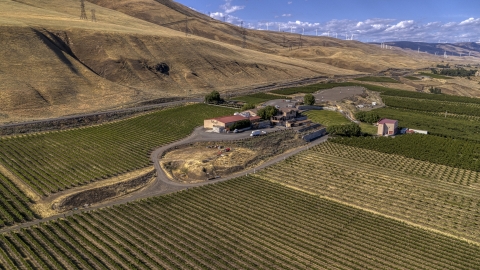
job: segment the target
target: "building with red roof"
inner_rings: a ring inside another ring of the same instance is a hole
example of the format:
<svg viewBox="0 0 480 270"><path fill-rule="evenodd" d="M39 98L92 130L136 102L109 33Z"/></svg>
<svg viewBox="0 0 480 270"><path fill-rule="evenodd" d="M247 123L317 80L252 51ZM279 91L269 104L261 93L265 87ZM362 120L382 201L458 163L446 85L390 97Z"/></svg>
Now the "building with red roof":
<svg viewBox="0 0 480 270"><path fill-rule="evenodd" d="M396 134L397 132L398 126L398 122L397 120L387 119L382 119L376 124L378 125L378 129L377 134L380 136L391 136Z"/></svg>

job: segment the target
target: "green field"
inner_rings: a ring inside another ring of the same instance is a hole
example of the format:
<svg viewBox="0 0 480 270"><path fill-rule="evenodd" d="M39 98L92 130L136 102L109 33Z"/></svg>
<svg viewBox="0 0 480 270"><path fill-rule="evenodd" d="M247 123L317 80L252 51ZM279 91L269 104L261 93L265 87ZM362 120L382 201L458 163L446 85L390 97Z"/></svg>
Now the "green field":
<svg viewBox="0 0 480 270"><path fill-rule="evenodd" d="M350 124L351 122L340 113L339 112L323 110L312 110L304 113L309 119L316 123L317 123L321 124L325 126L338 125Z"/></svg>
<svg viewBox="0 0 480 270"><path fill-rule="evenodd" d="M350 124L351 122L340 113L338 112L323 110L314 110L303 113L315 123L319 123L325 126L336 125L341 125ZM377 133L377 127L365 123L361 123L360 126L362 132L373 135Z"/></svg>
<svg viewBox="0 0 480 270"><path fill-rule="evenodd" d="M475 269L480 259L480 247L459 240L406 225L400 222L344 205L250 176L169 195L147 199L127 204L81 214L0 235L0 268L5 269L470 269ZM299 178L290 174L284 178L293 180Z"/></svg>
<svg viewBox="0 0 480 270"><path fill-rule="evenodd" d="M272 93L284 95L290 95L300 93L304 93L306 94L310 93L314 93L320 90L329 89L342 86L351 86L360 85L360 84L353 83L347 82L345 83L323 83L310 85L295 87L287 88L276 90L271 91Z"/></svg>
<svg viewBox="0 0 480 270"><path fill-rule="evenodd" d="M244 102L249 104L253 104L257 105L265 102L270 100L281 99L286 99L284 98L290 99L290 97L286 97L275 95L268 94L264 93L257 93L255 94L254 94L243 96L233 98L233 100L243 101Z"/></svg>
<svg viewBox="0 0 480 270"><path fill-rule="evenodd" d="M391 154L395 154L407 157L443 165L475 171L480 171L480 144L474 141L453 139L436 136L417 134L412 134L408 135L398 136L394 138L384 137L374 138L370 137L352 138L335 138L334 142L351 146L378 151Z"/></svg>
<svg viewBox="0 0 480 270"><path fill-rule="evenodd" d="M355 80L359 81L372 82L377 82L394 83L400 83L400 82L396 80L389 77L375 77L370 76L366 77L356 78Z"/></svg>
<svg viewBox="0 0 480 270"><path fill-rule="evenodd" d="M121 121L92 127L63 131L13 137L0 139L0 162L9 169L40 195L46 195L73 187L86 184L94 181L111 177L151 165L149 154L155 148L172 142L185 137L193 131L194 127L202 125L204 119L217 116L232 114L234 110L220 107L200 104L168 109Z"/></svg>
<svg viewBox="0 0 480 270"><path fill-rule="evenodd" d="M433 112L447 112L455 114L467 115L474 116L480 116L480 104L476 103L468 103L454 102L423 99L401 97L391 96L382 96L384 103L389 107L420 111Z"/></svg>
<svg viewBox="0 0 480 270"><path fill-rule="evenodd" d="M449 77L441 75L430 73L424 72L420 72L419 74L433 78L440 79L454 79L451 77Z"/></svg>
<svg viewBox="0 0 480 270"><path fill-rule="evenodd" d="M20 189L19 189L7 178L4 175L0 174L0 228L5 226L12 225L15 223L28 221L34 219L35 217L29 206L31 202Z"/></svg>
<svg viewBox="0 0 480 270"><path fill-rule="evenodd" d="M306 191L388 216L446 233L457 237L461 237L479 243L480 239L480 232L477 228L480 224L480 195L474 187L478 185L480 178L479 172L463 170L408 158L327 142L319 145L264 170L260 172L259 177L276 182L292 188ZM411 270L416 268L410 265Z"/></svg>
<svg viewBox="0 0 480 270"><path fill-rule="evenodd" d="M404 78L415 81L418 80L422 80L420 78L412 76L405 76Z"/></svg>

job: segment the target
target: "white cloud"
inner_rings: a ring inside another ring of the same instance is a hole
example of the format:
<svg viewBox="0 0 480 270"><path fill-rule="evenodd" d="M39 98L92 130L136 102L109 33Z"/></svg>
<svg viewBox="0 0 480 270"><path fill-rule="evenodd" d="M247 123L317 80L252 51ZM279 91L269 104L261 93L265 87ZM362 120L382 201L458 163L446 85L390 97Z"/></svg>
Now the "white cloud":
<svg viewBox="0 0 480 270"><path fill-rule="evenodd" d="M289 5L293 3L292 1L289 1L288 4Z"/></svg>
<svg viewBox="0 0 480 270"><path fill-rule="evenodd" d="M362 21L356 20L332 20L320 23L316 22L310 22L298 20L285 22L271 21L245 22L244 27L252 29L266 29L266 22L269 26L269 30L281 31L299 33L305 31L305 35L325 35L329 34L334 37L343 38L354 35L356 40L368 41L373 42L402 40L407 41L437 42L440 40L444 42L478 41L480 36L480 18L466 18L460 21L442 22L421 22L413 20L399 20L387 18L371 18ZM240 26L242 19L231 14L246 7L240 6L232 5L233 0L225 0L225 4L220 6L221 11L210 14L214 18L223 21L224 17L227 22ZM276 16L276 18L285 18L292 17L292 14L287 13ZM292 4L292 0L287 3Z"/></svg>
<svg viewBox="0 0 480 270"><path fill-rule="evenodd" d="M476 18L470 18L468 19L463 21L458 25L463 25L478 24L480 23L480 18L474 19Z"/></svg>
<svg viewBox="0 0 480 270"><path fill-rule="evenodd" d="M238 6L232 5L232 1L234 0L225 0L225 4L220 6L220 7L226 14L232 13L236 11L241 10L245 8L245 6Z"/></svg>

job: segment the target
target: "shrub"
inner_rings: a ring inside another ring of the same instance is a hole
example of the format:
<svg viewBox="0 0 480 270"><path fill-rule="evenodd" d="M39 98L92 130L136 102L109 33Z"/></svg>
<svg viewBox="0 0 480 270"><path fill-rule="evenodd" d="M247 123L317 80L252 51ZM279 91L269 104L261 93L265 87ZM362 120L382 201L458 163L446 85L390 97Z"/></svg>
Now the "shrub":
<svg viewBox="0 0 480 270"><path fill-rule="evenodd" d="M256 107L255 104L250 103L246 103L242 106L242 110L246 111L244 110L254 109Z"/></svg>
<svg viewBox="0 0 480 270"><path fill-rule="evenodd" d="M361 131L360 126L354 123L350 123L352 124L344 125L334 125L327 127L327 132L332 135L337 135L349 137L353 137L353 136L357 137L361 135Z"/></svg>

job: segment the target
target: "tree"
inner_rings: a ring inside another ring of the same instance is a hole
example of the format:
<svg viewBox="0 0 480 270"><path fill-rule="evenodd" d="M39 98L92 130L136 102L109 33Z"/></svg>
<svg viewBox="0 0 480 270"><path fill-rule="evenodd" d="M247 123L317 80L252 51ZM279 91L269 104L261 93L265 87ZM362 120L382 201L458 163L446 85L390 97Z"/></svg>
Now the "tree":
<svg viewBox="0 0 480 270"><path fill-rule="evenodd" d="M278 113L278 109L273 106L267 106L258 110L257 115L258 116L263 119L265 120L269 120L270 119Z"/></svg>
<svg viewBox="0 0 480 270"><path fill-rule="evenodd" d="M315 97L311 94L306 94L304 97L304 104L309 105L314 105L315 103Z"/></svg>
<svg viewBox="0 0 480 270"><path fill-rule="evenodd" d="M251 121L248 119L244 119L246 120L242 120L237 122L232 125L231 125L229 129L231 130L240 129L246 128L251 126Z"/></svg>
<svg viewBox="0 0 480 270"><path fill-rule="evenodd" d="M246 111L245 110L253 109L257 106L254 105L256 104L246 103L242 106L242 110Z"/></svg>
<svg viewBox="0 0 480 270"><path fill-rule="evenodd" d="M353 137L353 136L357 137L361 135L361 131L360 126L354 123L350 123L352 124L342 125L336 125L328 126L327 129L327 133L331 134L332 135L336 135L349 137Z"/></svg>
<svg viewBox="0 0 480 270"><path fill-rule="evenodd" d="M380 115L377 113L373 111L369 112L360 111L360 112L355 113L355 118L359 121L368 123L372 124L378 122L380 119Z"/></svg>
<svg viewBox="0 0 480 270"><path fill-rule="evenodd" d="M212 103L217 104L222 102L224 100L220 97L220 93L217 91L212 91L212 92L206 95L205 98L205 102L208 103Z"/></svg>

